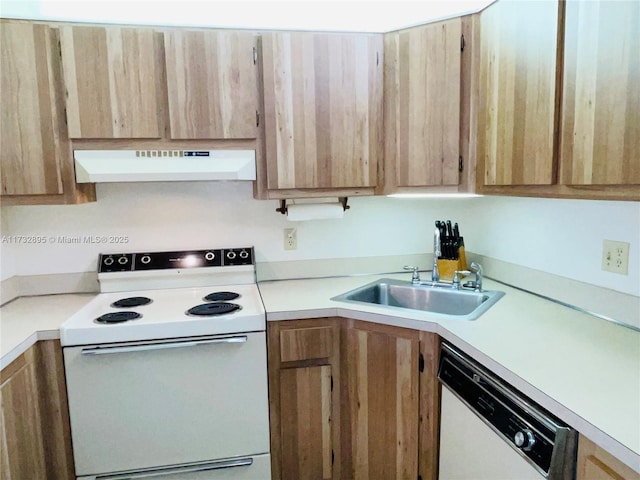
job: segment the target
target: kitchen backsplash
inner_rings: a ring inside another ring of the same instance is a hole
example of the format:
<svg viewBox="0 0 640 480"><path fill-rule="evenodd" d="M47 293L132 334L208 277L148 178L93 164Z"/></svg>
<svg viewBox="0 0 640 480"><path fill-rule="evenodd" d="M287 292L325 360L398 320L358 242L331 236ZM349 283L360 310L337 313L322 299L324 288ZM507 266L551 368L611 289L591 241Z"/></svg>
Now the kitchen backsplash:
<svg viewBox="0 0 640 480"><path fill-rule="evenodd" d="M73 206L2 207L1 280L14 276L95 271L98 253L107 252L200 248L209 246L256 245L257 262L397 255L432 252L434 220L454 217L464 232L466 250L475 253L622 292L640 296L639 254L640 236L640 204L636 202L616 202L496 197L456 199L404 199L380 197L349 198L351 208L342 219L292 223L275 211L279 202L253 200L250 184L230 182L98 185L98 203ZM600 271L602 242L604 238L630 242L629 276ZM284 251L284 228L297 228L298 250ZM33 243L15 243L14 236L30 236Z"/></svg>

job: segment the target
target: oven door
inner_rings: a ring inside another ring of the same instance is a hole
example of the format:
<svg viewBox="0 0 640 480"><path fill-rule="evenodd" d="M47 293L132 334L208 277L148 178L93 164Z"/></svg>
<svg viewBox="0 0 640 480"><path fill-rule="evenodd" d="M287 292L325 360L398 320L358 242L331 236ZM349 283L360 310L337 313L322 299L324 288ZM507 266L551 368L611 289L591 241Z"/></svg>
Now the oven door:
<svg viewBox="0 0 640 480"><path fill-rule="evenodd" d="M64 354L76 475L85 476L119 472L129 472L161 467L264 454L269 452L268 401L265 332L243 334L76 347L65 347Z"/></svg>

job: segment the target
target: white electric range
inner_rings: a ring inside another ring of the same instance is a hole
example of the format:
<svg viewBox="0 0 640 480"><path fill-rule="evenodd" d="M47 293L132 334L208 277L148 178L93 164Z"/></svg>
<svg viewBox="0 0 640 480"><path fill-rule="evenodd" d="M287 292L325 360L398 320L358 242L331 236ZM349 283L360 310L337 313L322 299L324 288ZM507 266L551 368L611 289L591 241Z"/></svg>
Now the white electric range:
<svg viewBox="0 0 640 480"><path fill-rule="evenodd" d="M253 247L189 251L104 254L99 259L100 294L61 326L61 342L63 346L76 474L82 480L160 479L165 480L270 479L267 371L266 364L265 312L256 283Z"/></svg>

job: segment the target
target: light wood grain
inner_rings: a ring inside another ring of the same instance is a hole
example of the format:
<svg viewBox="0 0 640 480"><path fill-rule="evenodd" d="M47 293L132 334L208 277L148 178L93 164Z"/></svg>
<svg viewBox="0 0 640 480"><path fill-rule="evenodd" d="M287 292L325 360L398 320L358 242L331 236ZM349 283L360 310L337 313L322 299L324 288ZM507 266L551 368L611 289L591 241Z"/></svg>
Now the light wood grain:
<svg viewBox="0 0 640 480"><path fill-rule="evenodd" d="M593 1L586 2L566 2L564 64L564 91L563 96L561 146L562 183L576 185L640 185L640 54L640 3L636 1Z"/></svg>
<svg viewBox="0 0 640 480"><path fill-rule="evenodd" d="M43 137L52 135L54 143L38 153L33 147L38 144L37 138L29 136L16 136L6 131L17 125L8 119L16 111L3 108L0 141L3 152L22 151L21 158L24 162L22 166L6 163L8 157L2 154L1 161L3 185L29 185L41 175L37 170L44 170L46 179L52 179L59 175L62 188L52 188L56 193L38 193L31 187L25 187L22 193L7 194L2 188L0 199L3 205L32 205L84 203L90 201L95 201L95 186L91 184L76 184L71 143L68 138L64 115L65 108L58 31L51 27L46 36L48 44L39 49L39 58L46 54L50 61L49 84L45 86L40 75L39 91L31 93L33 97L38 97L41 108L46 109L47 102L52 102L49 106L53 112L49 118L47 109L41 118L20 119L20 125L25 124L32 126L39 124ZM1 91L1 102L28 96L22 89L26 83L4 82ZM29 21L1 20L2 28L26 30L48 26ZM2 47L11 51L8 55L2 54L3 61L9 61L12 55L29 45L28 41L21 41L17 46L2 41ZM1 74L8 75L12 68L3 68ZM23 145L16 146L18 142L27 142ZM29 56L20 55L23 60ZM30 77L26 74L19 77Z"/></svg>
<svg viewBox="0 0 640 480"><path fill-rule="evenodd" d="M58 95L54 69L59 68L59 60L55 35L48 26L18 22L1 22L0 27L1 66L0 71L0 107L2 111L0 124L1 194L6 195L53 195L63 193L61 163L63 154L59 140L59 123L63 119L56 100Z"/></svg>
<svg viewBox="0 0 640 480"><path fill-rule="evenodd" d="M282 479L314 479L323 480L332 478L331 443L331 366L286 369L280 371L281 437L283 453Z"/></svg>
<svg viewBox="0 0 640 480"><path fill-rule="evenodd" d="M251 32L191 31L174 29L164 34L170 121L170 137L176 139L243 138L256 138L258 131L256 116L258 110L257 89L257 66L254 62L254 50L256 46L256 36Z"/></svg>
<svg viewBox="0 0 640 480"><path fill-rule="evenodd" d="M499 1L481 12L480 106L478 116L478 155L482 157L484 168L483 176L485 185L548 185L554 183L557 171L555 138L556 122L556 67L558 51L558 16L559 8L558 1L532 2Z"/></svg>
<svg viewBox="0 0 640 480"><path fill-rule="evenodd" d="M579 439L577 465L576 480L640 480L640 474L618 460L603 449L596 445L584 436L580 435Z"/></svg>
<svg viewBox="0 0 640 480"><path fill-rule="evenodd" d="M340 319L326 318L309 320L295 320L279 322L267 322L271 448L272 480L315 479L332 478L341 479L341 452L339 447L341 440L341 407L340 330L337 324ZM287 349L291 340L316 338L326 328L330 328L331 345L326 347L332 354L319 359L316 354L303 354L295 356L308 358L281 362L281 355L288 359L290 355L281 353L281 333L291 331L292 335L285 334ZM307 337L303 331L308 328L311 334ZM331 421L326 423L327 416Z"/></svg>
<svg viewBox="0 0 640 480"><path fill-rule="evenodd" d="M62 352L59 340L49 340L38 342L1 371L2 423L2 451L0 455L2 459L2 478L9 480L34 479L61 480L71 480L74 476L73 459Z"/></svg>
<svg viewBox="0 0 640 480"><path fill-rule="evenodd" d="M418 361L419 347L418 334L404 329L383 328L362 322L356 322L353 327L348 328L344 335L343 367L345 372L343 376L344 393L343 408L343 477L356 480L374 478L415 480L418 474Z"/></svg>
<svg viewBox="0 0 640 480"><path fill-rule="evenodd" d="M38 381L39 407L40 405L44 449L46 453L45 462L48 475L47 480L68 480L74 478L74 468L70 424L64 367L61 344L59 340L46 340L37 343L36 369Z"/></svg>
<svg viewBox="0 0 640 480"><path fill-rule="evenodd" d="M268 189L354 188L375 186L377 164L382 147L382 35L347 34L273 33L263 36L263 72Z"/></svg>
<svg viewBox="0 0 640 480"><path fill-rule="evenodd" d="M333 344L333 328L328 325L323 327L315 327L291 329L284 329L280 331L280 358L281 362L289 362L294 361L327 358L331 357Z"/></svg>
<svg viewBox="0 0 640 480"><path fill-rule="evenodd" d="M462 16L462 30L464 38L465 46L462 56L461 75L461 94L460 133L460 153L463 160L463 171L460 175L459 191L473 193L477 192L477 179L484 177L477 174L478 167L477 154L478 106L480 100L479 81L480 49L480 22L479 15Z"/></svg>
<svg viewBox="0 0 640 480"><path fill-rule="evenodd" d="M114 27L61 26L60 31L64 79L67 91L67 108L69 137L74 138L159 138L161 134L159 119L161 111L158 100L161 76L156 60L158 51L161 47L161 36L151 29Z"/></svg>
<svg viewBox="0 0 640 480"><path fill-rule="evenodd" d="M396 121L386 123L386 128L394 128L396 138L396 176L398 186L459 185L458 159L460 154L460 140L461 48L461 18L443 21L394 33L398 37L395 54L398 58L396 72L397 92Z"/></svg>
<svg viewBox="0 0 640 480"><path fill-rule="evenodd" d="M419 424L419 436L418 473L423 480L437 480L438 476L440 405L440 386L437 376L439 364L440 339L437 334L426 332L420 332L420 352L423 356L424 362L424 371L420 373L419 387L420 391Z"/></svg>
<svg viewBox="0 0 640 480"><path fill-rule="evenodd" d="M3 381L0 387L3 447L7 450L2 452L1 457L7 461L2 467L3 477L13 480L37 478L46 478L45 451L43 441L42 420L38 397L38 388L35 357L36 347L32 347L16 361L22 364L20 368Z"/></svg>

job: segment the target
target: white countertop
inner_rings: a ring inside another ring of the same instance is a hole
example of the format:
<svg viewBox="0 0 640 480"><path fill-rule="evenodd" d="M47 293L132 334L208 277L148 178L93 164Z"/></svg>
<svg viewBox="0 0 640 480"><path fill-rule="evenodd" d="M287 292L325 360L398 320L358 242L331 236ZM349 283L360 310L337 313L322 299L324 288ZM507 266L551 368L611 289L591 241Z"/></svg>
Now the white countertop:
<svg viewBox="0 0 640 480"><path fill-rule="evenodd" d="M399 312L380 307L331 301L330 298L371 282L382 276L355 276L338 278L262 282L260 286L268 321L333 316L345 317L434 332L454 344L557 416L640 472L640 333L488 280L484 284L485 290L502 290L507 294L476 321L449 320L424 312ZM408 280L407 274L384 276Z"/></svg>
<svg viewBox="0 0 640 480"><path fill-rule="evenodd" d="M485 279L485 289L506 291L506 295L478 320L472 322L443 319L425 312L392 312L382 307L333 302L330 298L383 277L378 275L320 279L262 282L259 286L267 314L267 321L338 316L434 332L461 349L550 411L633 468L640 471L640 333L553 303ZM0 308L0 368L5 367L39 339L59 338L59 326L93 298L95 294L67 294L20 298ZM408 279L408 275L385 275L390 278Z"/></svg>
<svg viewBox="0 0 640 480"><path fill-rule="evenodd" d="M59 326L96 296L93 294L62 294L18 298L0 308L0 369L5 367L23 353L38 340L60 338Z"/></svg>

